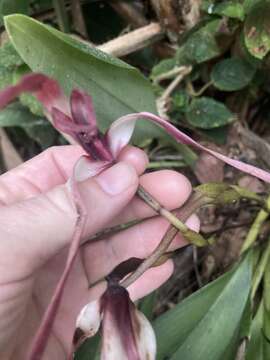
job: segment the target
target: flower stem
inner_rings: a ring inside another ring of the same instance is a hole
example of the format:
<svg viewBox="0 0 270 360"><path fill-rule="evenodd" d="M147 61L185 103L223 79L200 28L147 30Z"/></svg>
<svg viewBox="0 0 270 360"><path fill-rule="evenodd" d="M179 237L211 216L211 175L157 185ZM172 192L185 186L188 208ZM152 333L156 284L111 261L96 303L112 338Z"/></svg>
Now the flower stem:
<svg viewBox="0 0 270 360"><path fill-rule="evenodd" d="M253 245L253 244L256 240L263 224L269 216L269 212L263 209L261 209L255 219L252 225L244 242L242 246L241 253L242 254ZM266 201L266 206L268 210L270 207L270 196L269 196Z"/></svg>
<svg viewBox="0 0 270 360"><path fill-rule="evenodd" d="M154 265L157 261L166 251L179 231L177 227L176 229L172 223L168 228L165 234L159 244L149 257L145 259L139 267L130 275L122 281L121 286L126 287L130 286L134 282L147 270ZM190 215L194 213L197 209L204 205L205 205L205 197L199 196L195 193L191 197L189 201L177 212L177 217L181 218L181 220L177 219L182 223L182 221L186 221Z"/></svg>

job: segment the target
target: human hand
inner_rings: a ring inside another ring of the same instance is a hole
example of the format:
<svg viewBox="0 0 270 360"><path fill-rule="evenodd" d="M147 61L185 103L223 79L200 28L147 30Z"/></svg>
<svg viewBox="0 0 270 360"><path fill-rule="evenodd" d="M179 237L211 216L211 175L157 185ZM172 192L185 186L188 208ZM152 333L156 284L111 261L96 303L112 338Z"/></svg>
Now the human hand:
<svg viewBox="0 0 270 360"><path fill-rule="evenodd" d="M76 212L65 183L71 175L73 167L82 152L80 146L65 146L49 149L33 159L0 177L0 320L0 359L25 359L29 346L62 272L76 220ZM191 185L185 177L173 171L160 171L143 175L147 162L146 154L137 148L127 147L122 152L119 158L120 162L96 177L85 181L78 185L88 215L83 237L83 241L104 228L136 219L146 219L144 222L105 239L82 246L67 283L62 301L44 359L59 360L66 358L72 338L76 318L80 310L86 303L99 297L105 288L105 281L89 289L89 285L104 277L118 264L131 257L143 258L150 254L161 239L168 225L166 221L159 217L147 219L154 214L141 200L134 196L139 182L165 206L170 209L181 206L191 193ZM151 292L168 279L174 268L170 259L165 264L149 270L128 289L133 301ZM187 222L192 229L198 230L199 224L197 217L193 215ZM178 235L172 244L173 248L183 246L185 241Z"/></svg>

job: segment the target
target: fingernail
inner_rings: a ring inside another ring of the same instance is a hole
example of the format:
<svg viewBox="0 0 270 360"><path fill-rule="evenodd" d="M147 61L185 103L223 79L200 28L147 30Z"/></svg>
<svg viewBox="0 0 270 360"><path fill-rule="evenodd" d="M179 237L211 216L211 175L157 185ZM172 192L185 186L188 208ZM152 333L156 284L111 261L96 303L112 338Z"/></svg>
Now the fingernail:
<svg viewBox="0 0 270 360"><path fill-rule="evenodd" d="M96 179L98 183L103 190L105 192L110 195L115 195L119 194L124 191L131 186L136 184L138 179L135 169L129 164L124 162L120 162L100 174Z"/></svg>

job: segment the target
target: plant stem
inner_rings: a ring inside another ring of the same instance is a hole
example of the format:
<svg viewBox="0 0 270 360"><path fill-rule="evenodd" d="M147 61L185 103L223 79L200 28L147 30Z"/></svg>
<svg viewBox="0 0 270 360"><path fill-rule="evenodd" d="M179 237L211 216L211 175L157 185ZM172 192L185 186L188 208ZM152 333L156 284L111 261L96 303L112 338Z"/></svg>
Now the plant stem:
<svg viewBox="0 0 270 360"><path fill-rule="evenodd" d="M241 253L242 254L253 245L253 244L256 240L263 224L269 216L269 212L263 209L261 209L255 219L250 229L244 242L242 246ZM266 199L266 204L267 208L270 208L270 196Z"/></svg>
<svg viewBox="0 0 270 360"><path fill-rule="evenodd" d="M147 167L148 169L165 168L176 168L185 167L186 165L187 164L183 161L152 161L151 163L150 161Z"/></svg>
<svg viewBox="0 0 270 360"><path fill-rule="evenodd" d="M60 30L66 33L67 33L70 31L69 22L64 0L53 0L53 4L57 17L58 23Z"/></svg>
<svg viewBox="0 0 270 360"><path fill-rule="evenodd" d="M186 225L171 212L161 205L157 200L153 198L151 194L144 189L140 184L139 186L136 193L137 197L138 196L150 206L153 210L166 219L176 228L181 231L185 232L188 229Z"/></svg>
<svg viewBox="0 0 270 360"><path fill-rule="evenodd" d="M261 281L266 268L266 266L270 258L270 239L269 237L267 247L265 248L263 252L260 260L253 277L252 284L251 295L251 299L253 300L259 285Z"/></svg>
<svg viewBox="0 0 270 360"><path fill-rule="evenodd" d="M167 230L165 234L159 244L149 257L145 259L141 265L130 275L122 281L121 286L126 287L130 286L134 282L147 270L154 265L157 261L166 251L177 234L179 230L172 225L170 225ZM198 208L205 204L205 198L202 196L198 196L197 194L193 194L188 202L177 212L177 216L183 221L186 221L190 215L194 213Z"/></svg>

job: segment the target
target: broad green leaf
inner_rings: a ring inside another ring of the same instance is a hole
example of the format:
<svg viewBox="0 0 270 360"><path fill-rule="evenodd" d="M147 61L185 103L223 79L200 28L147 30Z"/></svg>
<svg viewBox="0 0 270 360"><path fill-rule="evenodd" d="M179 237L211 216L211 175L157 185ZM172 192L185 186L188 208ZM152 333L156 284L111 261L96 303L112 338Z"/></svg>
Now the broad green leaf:
<svg viewBox="0 0 270 360"><path fill-rule="evenodd" d="M75 40L69 36L26 16L20 15L11 15L5 18L6 27L14 46L27 65L34 71L42 72L57 79L68 95L75 86L84 89L92 96L100 127L102 131L108 128L110 123L124 114L141 111L156 112L155 100L151 84L134 68L123 62ZM137 140L142 140L149 137L160 136L165 133L153 125L142 121L137 125Z"/></svg>
<svg viewBox="0 0 270 360"><path fill-rule="evenodd" d="M245 43L250 53L255 57L261 59L269 52L270 48L270 0L262 0L251 7L246 19L244 28L245 38Z"/></svg>
<svg viewBox="0 0 270 360"><path fill-rule="evenodd" d="M157 336L158 352L157 360L163 360L167 358L174 359L196 360L201 359L222 360L221 355L225 353L229 344L233 341L233 334L236 334L239 327L241 318L249 295L251 278L251 264L250 257L246 257L237 267L195 293L172 309L168 311L155 320L154 327Z"/></svg>
<svg viewBox="0 0 270 360"><path fill-rule="evenodd" d="M22 59L17 52L11 42L6 42L5 44L0 47L0 68L13 69L23 64L23 60Z"/></svg>
<svg viewBox="0 0 270 360"><path fill-rule="evenodd" d="M2 27L3 23L3 16L8 15L14 13L19 13L28 14L29 8L30 0L0 0L0 24Z"/></svg>
<svg viewBox="0 0 270 360"><path fill-rule="evenodd" d="M227 0L217 4L212 8L212 13L215 14L225 16L231 18L235 18L240 20L243 21L245 15L244 8L242 4L236 1L227 1Z"/></svg>
<svg viewBox="0 0 270 360"><path fill-rule="evenodd" d="M235 116L231 112L224 104L215 100L211 98L206 97L197 98L193 99L187 111L186 116L188 122L195 127L203 129L211 129L226 125L230 123L235 120Z"/></svg>
<svg viewBox="0 0 270 360"><path fill-rule="evenodd" d="M216 88L225 91L234 91L239 90L243 88L249 84L252 80L254 75L255 75L256 69L251 65L247 62L241 59L237 58L229 58L231 59L226 59L219 62L215 65L212 71L211 75L211 79Z"/></svg>
<svg viewBox="0 0 270 360"><path fill-rule="evenodd" d="M98 333L93 337L86 340L79 348L75 355L74 360L100 360L99 354L100 342L100 334Z"/></svg>
<svg viewBox="0 0 270 360"><path fill-rule="evenodd" d="M139 304L139 310L143 312L148 319L151 320L153 316L154 307L157 299L157 292L155 291L153 292L142 299Z"/></svg>
<svg viewBox="0 0 270 360"><path fill-rule="evenodd" d="M222 145L226 144L226 142L229 130L229 126L221 126L221 127L210 129L204 130L200 129L200 134L201 134L206 138L218 144Z"/></svg>
<svg viewBox="0 0 270 360"><path fill-rule="evenodd" d="M42 148L46 148L53 145L57 136L56 132L51 125L46 119L39 117L33 114L25 107L18 103L14 103L1 111L0 114L0 127L13 127L15 126L23 128L28 135L30 137L41 145Z"/></svg>
<svg viewBox="0 0 270 360"><path fill-rule="evenodd" d="M18 103L14 103L5 108L6 109L1 110L0 115L0 127L10 127L17 126L25 128L25 127L40 126L49 125L51 128L51 126L45 119L32 114L27 108Z"/></svg>
<svg viewBox="0 0 270 360"><path fill-rule="evenodd" d="M192 33L188 38L185 43L178 51L176 55L179 63L187 63L187 59L192 63L201 63L211 59L219 55L221 51L218 45L215 37L219 30L221 21L218 19L209 22L198 30Z"/></svg>

